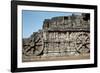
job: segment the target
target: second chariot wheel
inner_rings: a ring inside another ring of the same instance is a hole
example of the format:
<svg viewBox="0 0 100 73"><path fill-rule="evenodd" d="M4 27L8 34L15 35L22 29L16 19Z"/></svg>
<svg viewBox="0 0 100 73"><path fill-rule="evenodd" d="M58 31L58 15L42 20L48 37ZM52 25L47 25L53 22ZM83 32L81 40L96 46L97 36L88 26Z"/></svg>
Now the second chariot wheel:
<svg viewBox="0 0 100 73"><path fill-rule="evenodd" d="M86 33L84 32L82 33L77 36L76 43L76 49L78 53L89 53L90 51L90 40L89 33Z"/></svg>

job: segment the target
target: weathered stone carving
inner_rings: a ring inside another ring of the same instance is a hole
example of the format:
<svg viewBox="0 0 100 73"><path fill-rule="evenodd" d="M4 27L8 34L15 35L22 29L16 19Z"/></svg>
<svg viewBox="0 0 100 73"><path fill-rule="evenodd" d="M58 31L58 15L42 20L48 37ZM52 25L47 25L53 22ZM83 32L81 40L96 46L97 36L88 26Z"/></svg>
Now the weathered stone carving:
<svg viewBox="0 0 100 73"><path fill-rule="evenodd" d="M46 56L44 57L49 56L75 56L75 55L77 56L81 54L82 55L91 53L90 52L90 14L86 13L85 13L81 15L76 15L72 14L72 16L64 16L54 17L50 19L45 19L43 23L43 29L38 31L39 32L33 32L33 33L30 38L24 39L23 40L23 55L28 56Z"/></svg>

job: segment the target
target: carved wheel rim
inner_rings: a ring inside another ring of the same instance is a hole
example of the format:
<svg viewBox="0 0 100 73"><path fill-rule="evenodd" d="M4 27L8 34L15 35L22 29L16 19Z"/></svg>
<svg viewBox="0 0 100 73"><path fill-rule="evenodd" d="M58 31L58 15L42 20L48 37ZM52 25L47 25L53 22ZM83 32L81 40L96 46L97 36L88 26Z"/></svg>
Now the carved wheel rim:
<svg viewBox="0 0 100 73"><path fill-rule="evenodd" d="M87 33L83 33L79 35L78 36L76 40L76 49L78 53L89 53L90 51L90 38L88 34Z"/></svg>

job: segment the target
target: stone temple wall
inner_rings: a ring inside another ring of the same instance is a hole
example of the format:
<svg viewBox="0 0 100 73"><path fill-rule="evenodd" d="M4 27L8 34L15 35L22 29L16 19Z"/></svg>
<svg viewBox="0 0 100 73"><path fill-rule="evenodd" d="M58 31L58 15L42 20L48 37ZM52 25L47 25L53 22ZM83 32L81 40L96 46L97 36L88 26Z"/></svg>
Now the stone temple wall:
<svg viewBox="0 0 100 73"><path fill-rule="evenodd" d="M50 55L54 54L58 54L56 55L60 54L65 55L63 54L69 55L73 55L71 54L75 55L89 53L90 48L88 47L90 47L89 44L90 40L89 37L89 35L90 37L89 32L61 32L63 33L55 32L51 32L47 33L46 31L47 35L48 36L44 35L45 36L47 37L42 39L44 40L44 49L44 51L45 49L44 54L49 54L50 52ZM84 42L81 42L82 41Z"/></svg>
<svg viewBox="0 0 100 73"><path fill-rule="evenodd" d="M26 58L25 56L29 57L31 56L40 57L38 56L47 57L51 57L64 56L68 57L66 56L76 56L83 55L83 56L90 53L90 14L85 14L85 13L81 15L76 15L72 14L71 16L64 16L54 17L50 19L45 19L43 23L43 29L33 33L30 38L26 39L23 39L23 62ZM38 58L35 58L32 60L36 60ZM27 60L29 60L28 58Z"/></svg>
<svg viewBox="0 0 100 73"><path fill-rule="evenodd" d="M74 27L74 29L77 28L81 28L79 29L86 28L86 29L90 28L90 19L88 18L89 16L89 14L85 15L79 15L65 16L54 17L51 19L46 19L44 20L43 29L56 29L54 28L58 29L61 28L59 29L64 28L62 29L66 28L69 28L73 30Z"/></svg>

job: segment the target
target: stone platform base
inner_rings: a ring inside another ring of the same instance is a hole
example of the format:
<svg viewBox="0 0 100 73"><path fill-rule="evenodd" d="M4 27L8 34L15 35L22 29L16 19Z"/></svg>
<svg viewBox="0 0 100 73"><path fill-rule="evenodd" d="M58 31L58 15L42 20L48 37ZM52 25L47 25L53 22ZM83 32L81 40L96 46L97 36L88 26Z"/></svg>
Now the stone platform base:
<svg viewBox="0 0 100 73"><path fill-rule="evenodd" d="M88 54L84 54L86 55L82 55L72 56L67 56L69 55L65 56L44 56L46 55L40 56L23 56L22 61L23 62L31 62L44 61L51 61L64 60L77 60L86 59L90 59L90 55Z"/></svg>

